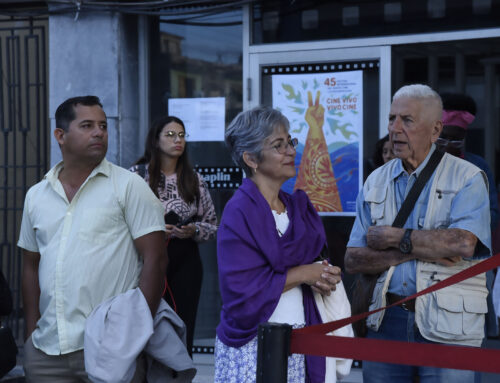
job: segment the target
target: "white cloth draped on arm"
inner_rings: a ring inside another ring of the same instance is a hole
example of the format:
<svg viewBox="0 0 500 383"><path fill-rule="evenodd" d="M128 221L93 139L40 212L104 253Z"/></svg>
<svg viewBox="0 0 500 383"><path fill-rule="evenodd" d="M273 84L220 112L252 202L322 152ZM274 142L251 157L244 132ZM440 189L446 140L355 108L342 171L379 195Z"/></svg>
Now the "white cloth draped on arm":
<svg viewBox="0 0 500 383"><path fill-rule="evenodd" d="M314 291L314 297L323 323L339 320L351 316L351 307L345 291L344 284L341 282L336 285L336 290L331 292L330 296L322 295ZM326 366L325 383L335 383L338 378L340 380L349 375L352 363L352 359L345 359L326 357ZM332 335L346 337L354 337L354 332L350 324L327 334Z"/></svg>

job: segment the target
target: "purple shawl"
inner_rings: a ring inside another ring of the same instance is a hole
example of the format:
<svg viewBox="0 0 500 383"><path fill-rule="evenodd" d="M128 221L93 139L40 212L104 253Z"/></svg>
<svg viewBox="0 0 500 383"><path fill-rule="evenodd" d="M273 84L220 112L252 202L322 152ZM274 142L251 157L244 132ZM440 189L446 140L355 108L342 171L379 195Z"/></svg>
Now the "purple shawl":
<svg viewBox="0 0 500 383"><path fill-rule="evenodd" d="M326 237L321 220L304 191L298 190L291 195L280 190L280 199L285 204L290 222L288 228L282 237L278 235L274 218L269 205L251 179L245 179L224 209L217 236L217 250L220 288L223 304L221 314L221 321L217 328L217 335L222 342L231 347L240 347L247 343L257 335L258 325L267 321L274 311L283 291L288 269L295 266L312 263L318 256L326 243ZM302 285L306 325L322 323L310 286ZM312 383L324 381L325 365L324 358L306 356L306 367L308 379Z"/></svg>

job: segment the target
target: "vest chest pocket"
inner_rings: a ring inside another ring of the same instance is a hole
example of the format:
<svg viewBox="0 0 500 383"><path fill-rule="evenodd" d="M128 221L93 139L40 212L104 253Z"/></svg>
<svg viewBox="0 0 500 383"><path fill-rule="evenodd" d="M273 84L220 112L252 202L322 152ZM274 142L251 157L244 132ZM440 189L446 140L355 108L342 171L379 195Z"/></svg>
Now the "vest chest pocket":
<svg viewBox="0 0 500 383"><path fill-rule="evenodd" d="M385 203L387 195L387 187L373 187L366 192L365 201L369 204L372 223L373 225L377 225L377 221L378 222L382 221L385 215Z"/></svg>
<svg viewBox="0 0 500 383"><path fill-rule="evenodd" d="M438 187L436 190L436 200L435 217L434 219L435 225L432 226L435 228L448 228L450 221L450 216L451 206L452 202L458 191Z"/></svg>

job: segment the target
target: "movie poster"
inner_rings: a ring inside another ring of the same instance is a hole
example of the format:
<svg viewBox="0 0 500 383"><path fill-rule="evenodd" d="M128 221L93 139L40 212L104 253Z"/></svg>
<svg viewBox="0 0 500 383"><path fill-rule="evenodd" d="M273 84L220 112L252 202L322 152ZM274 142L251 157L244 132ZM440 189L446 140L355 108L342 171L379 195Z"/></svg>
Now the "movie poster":
<svg viewBox="0 0 500 383"><path fill-rule="evenodd" d="M299 139L295 161L297 176L287 181L283 186L284 191L292 192L296 189L305 190L319 214L330 215L355 215L356 198L362 181L362 152L363 112L362 71L329 72L328 73L272 75L273 107L281 111L290 120L290 135Z"/></svg>

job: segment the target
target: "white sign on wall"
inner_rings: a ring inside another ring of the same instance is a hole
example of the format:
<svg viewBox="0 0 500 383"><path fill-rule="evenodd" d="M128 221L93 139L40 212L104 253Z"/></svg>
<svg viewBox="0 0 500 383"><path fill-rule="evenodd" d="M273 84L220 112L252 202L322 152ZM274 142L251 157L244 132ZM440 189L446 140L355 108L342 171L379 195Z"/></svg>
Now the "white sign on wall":
<svg viewBox="0 0 500 383"><path fill-rule="evenodd" d="M186 141L224 141L225 121L225 97L213 97L211 98L172 98L168 100L168 105L169 115L177 117L183 121L189 136Z"/></svg>

